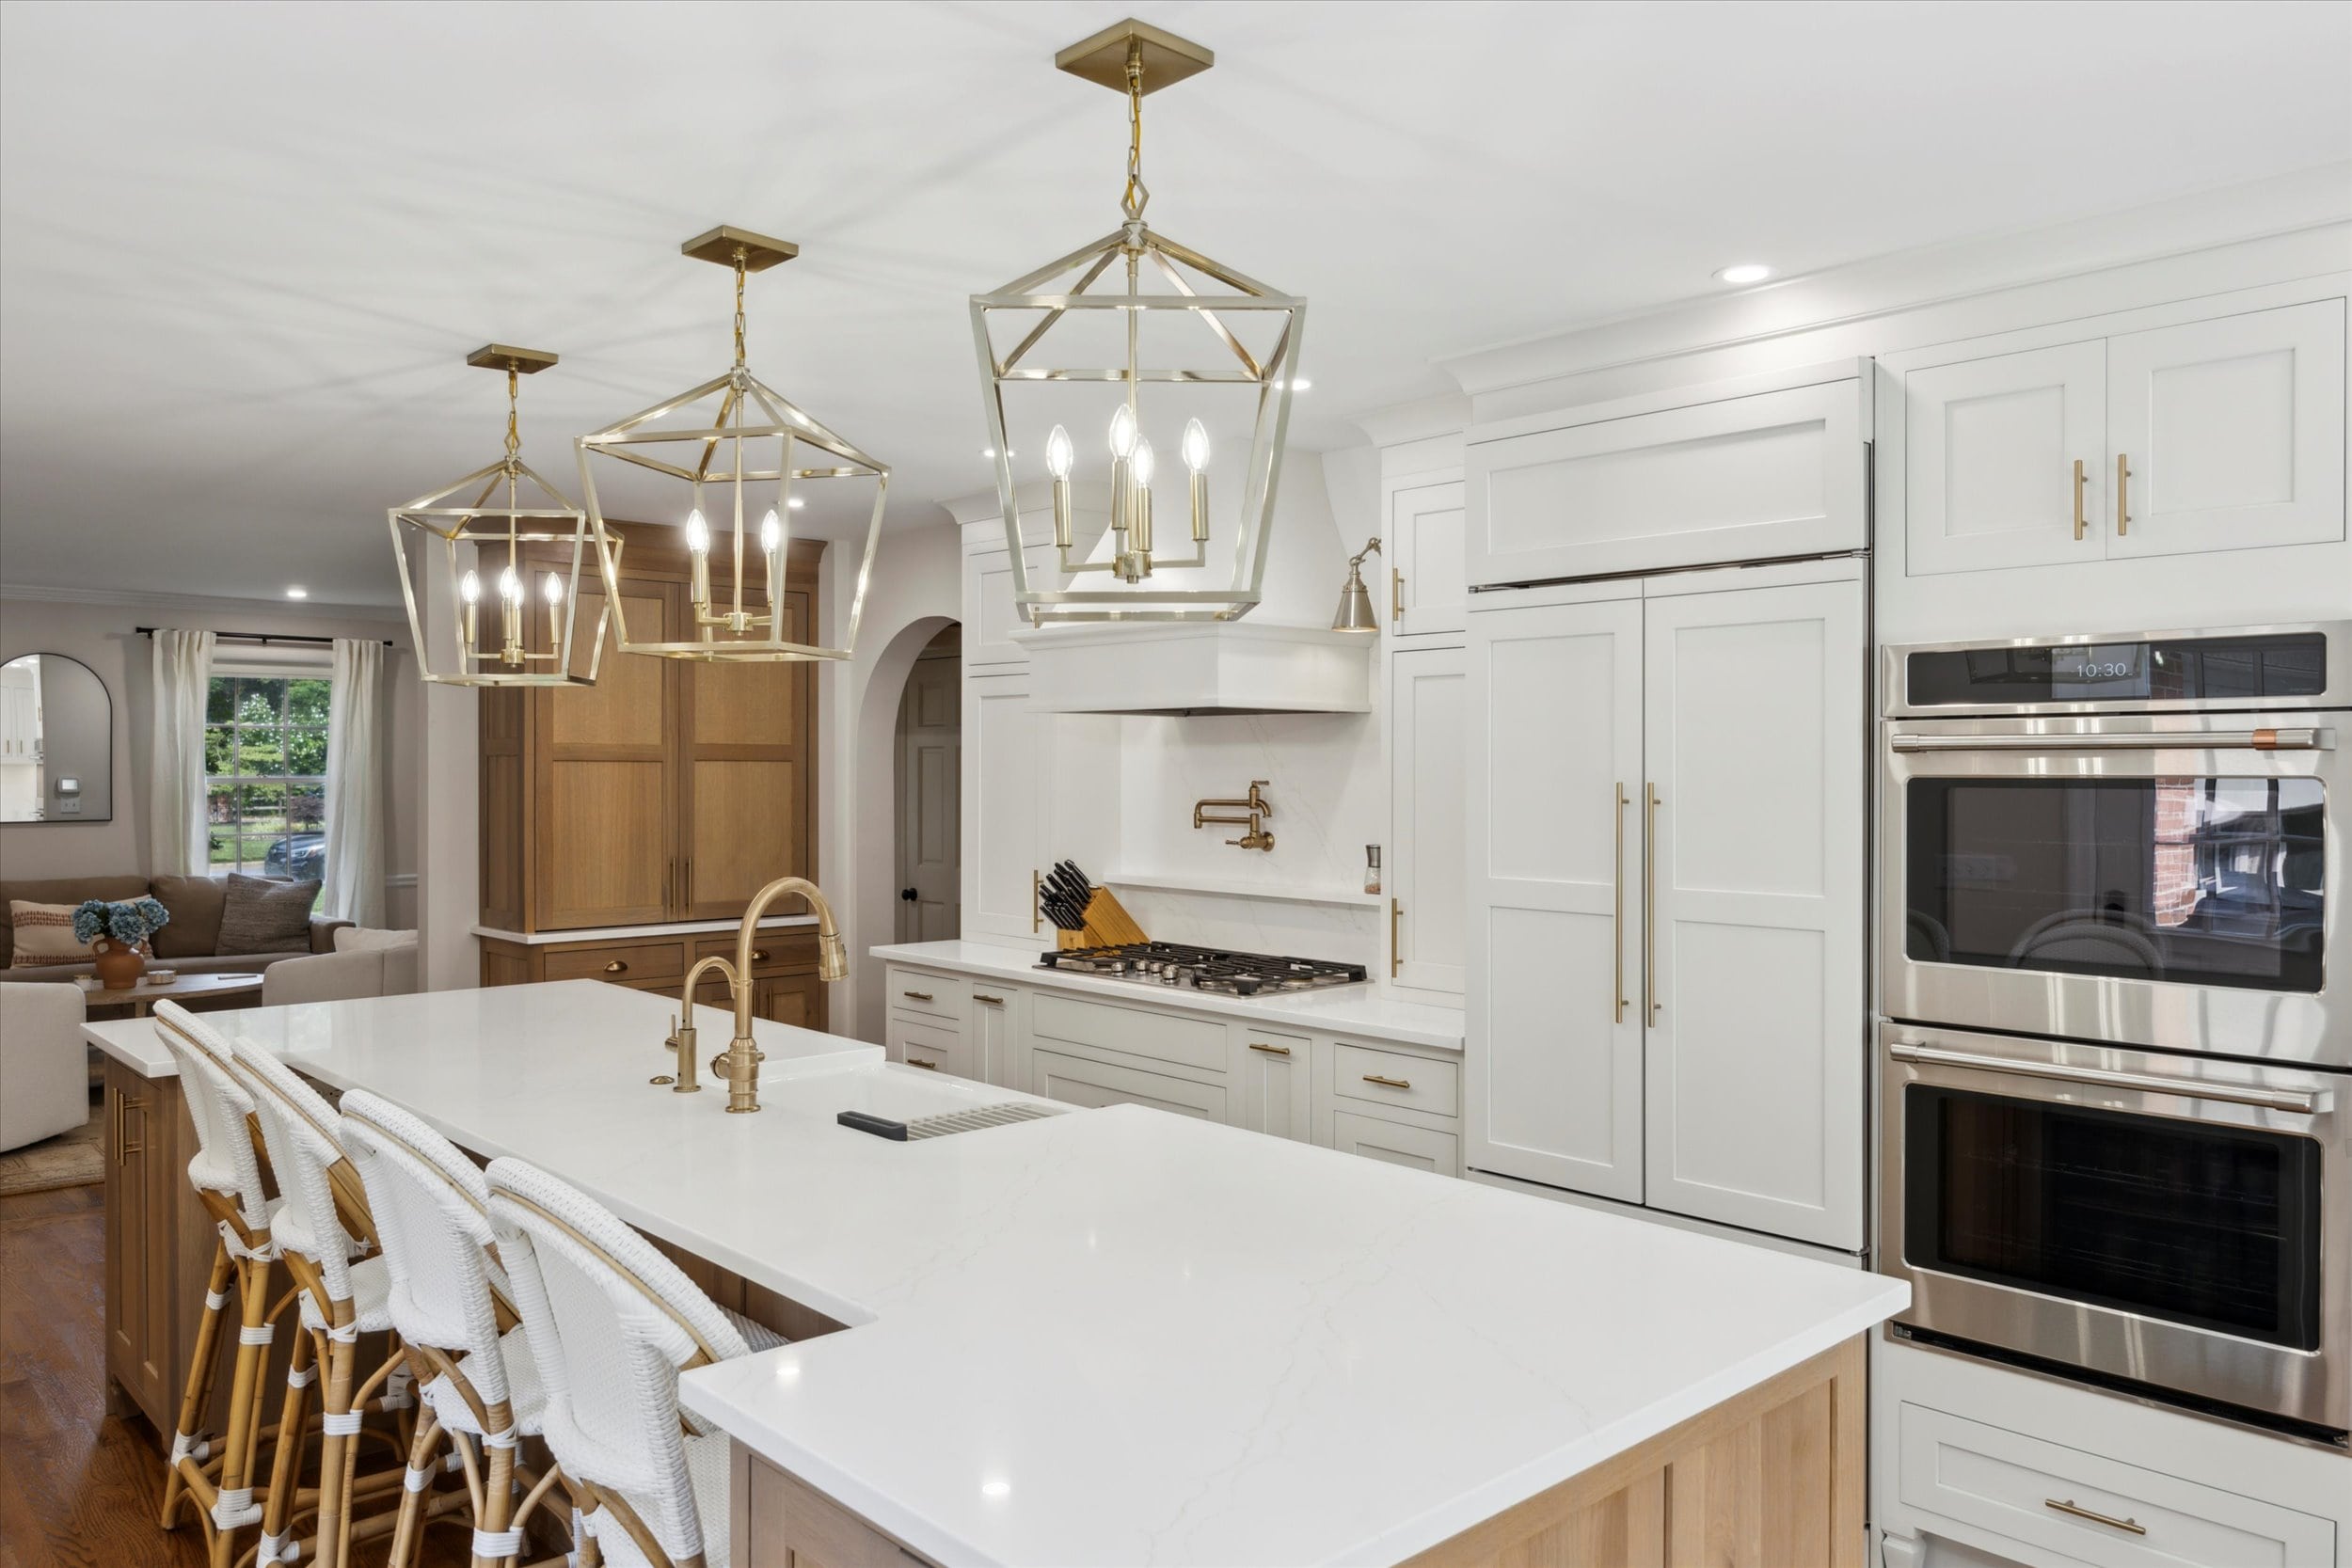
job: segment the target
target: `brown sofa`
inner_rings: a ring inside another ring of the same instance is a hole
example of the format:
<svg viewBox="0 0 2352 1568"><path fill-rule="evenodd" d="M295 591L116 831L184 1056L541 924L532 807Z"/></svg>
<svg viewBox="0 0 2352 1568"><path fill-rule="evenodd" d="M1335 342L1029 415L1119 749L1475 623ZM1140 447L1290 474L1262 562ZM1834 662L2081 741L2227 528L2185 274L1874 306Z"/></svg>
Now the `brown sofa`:
<svg viewBox="0 0 2352 1568"><path fill-rule="evenodd" d="M187 973L253 973L283 960L334 950L333 930L351 922L313 915L310 923L308 946L285 952L219 956L215 953L225 907L226 881L207 877L145 877L129 875L39 880L0 881L0 934L13 953L12 904L16 901L76 905L91 897L116 901L152 895L167 909L172 919L153 936L154 963ZM14 983L62 980L93 971L92 963L81 963L0 969L0 977Z"/></svg>

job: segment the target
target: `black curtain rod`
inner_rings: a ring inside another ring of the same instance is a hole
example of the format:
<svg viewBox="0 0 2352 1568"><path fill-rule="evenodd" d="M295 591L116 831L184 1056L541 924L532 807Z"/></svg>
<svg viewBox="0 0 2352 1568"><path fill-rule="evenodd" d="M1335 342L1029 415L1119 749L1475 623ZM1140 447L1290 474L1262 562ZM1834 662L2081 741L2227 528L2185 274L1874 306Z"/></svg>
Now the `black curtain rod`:
<svg viewBox="0 0 2352 1568"><path fill-rule="evenodd" d="M265 644L276 643L317 645L331 645L337 639L325 636L284 634L260 634L230 632L215 632L215 639ZM149 626L138 626L134 629L136 635L151 636L159 628ZM393 640L386 639L381 641L387 647L395 646Z"/></svg>

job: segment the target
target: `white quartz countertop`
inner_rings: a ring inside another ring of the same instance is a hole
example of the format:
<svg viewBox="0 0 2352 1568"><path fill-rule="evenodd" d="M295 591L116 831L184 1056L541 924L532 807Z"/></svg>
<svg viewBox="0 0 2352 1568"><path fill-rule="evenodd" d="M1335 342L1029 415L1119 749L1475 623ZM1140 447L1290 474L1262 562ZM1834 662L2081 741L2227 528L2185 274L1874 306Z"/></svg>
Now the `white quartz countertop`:
<svg viewBox="0 0 2352 1568"><path fill-rule="evenodd" d="M1370 983L1247 997L1156 986L1130 980L1068 973L1038 967L1038 957L1052 942L1042 937L1035 952L961 941L881 945L871 949L872 956L887 961L992 976L1010 981L1089 993L1135 1006L1153 1006L1244 1018L1314 1031L1385 1039L1459 1052L1463 1048L1465 1026L1461 1008L1384 999Z"/></svg>
<svg viewBox="0 0 2352 1568"><path fill-rule="evenodd" d="M722 932L733 934L741 927L739 918L692 922L675 922L532 932L519 932L478 924L470 927L471 934L525 945L588 942L628 939L699 935ZM814 927L818 923L812 914L769 916L758 923L760 930Z"/></svg>
<svg viewBox="0 0 2352 1568"><path fill-rule="evenodd" d="M662 1000L580 981L211 1014L215 1025L263 1042L320 1081L384 1093L476 1152L523 1157L576 1183L647 1231L853 1326L684 1377L687 1406L928 1556L946 1564L1371 1563L1406 1557L1886 1319L1909 1299L1903 1282L1132 1106L1077 1111L973 1133L897 1145L836 1126L842 1108L895 1117L1025 1097L880 1062L875 1047L764 1023L763 1113L730 1117L720 1091L680 1097L644 1082L664 1065ZM147 1020L87 1029L116 1057L141 1069L162 1053ZM724 1024L706 1008L704 1041L723 1039Z"/></svg>

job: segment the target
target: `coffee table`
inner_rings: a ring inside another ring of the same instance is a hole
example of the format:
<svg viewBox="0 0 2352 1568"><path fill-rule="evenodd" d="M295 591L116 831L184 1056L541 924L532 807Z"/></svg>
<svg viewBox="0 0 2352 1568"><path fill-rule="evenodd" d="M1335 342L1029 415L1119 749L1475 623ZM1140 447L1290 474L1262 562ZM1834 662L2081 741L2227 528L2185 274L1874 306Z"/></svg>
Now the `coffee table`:
<svg viewBox="0 0 2352 1568"><path fill-rule="evenodd" d="M259 994L263 984L261 973L202 973L180 974L168 982L153 982L144 976L134 987L113 990L95 987L83 988L86 1012L103 1007L129 1006L133 1017L146 1017L156 1001L166 999L183 1002L201 998Z"/></svg>

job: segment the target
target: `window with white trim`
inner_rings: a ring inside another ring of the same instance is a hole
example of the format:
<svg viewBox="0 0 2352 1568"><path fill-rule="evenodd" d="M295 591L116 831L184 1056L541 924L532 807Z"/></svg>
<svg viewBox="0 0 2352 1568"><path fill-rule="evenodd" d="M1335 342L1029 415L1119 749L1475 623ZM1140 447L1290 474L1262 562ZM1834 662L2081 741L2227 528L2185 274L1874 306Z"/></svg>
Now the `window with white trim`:
<svg viewBox="0 0 2352 1568"><path fill-rule="evenodd" d="M206 732L206 774L210 868L215 876L236 871L282 879L319 880L323 875L325 841L325 776L332 680L302 671L225 672L216 668L209 686Z"/></svg>

